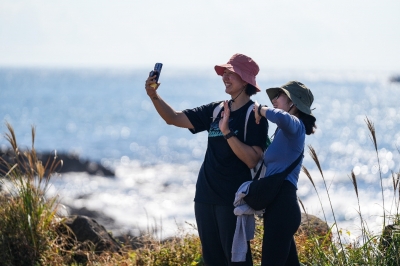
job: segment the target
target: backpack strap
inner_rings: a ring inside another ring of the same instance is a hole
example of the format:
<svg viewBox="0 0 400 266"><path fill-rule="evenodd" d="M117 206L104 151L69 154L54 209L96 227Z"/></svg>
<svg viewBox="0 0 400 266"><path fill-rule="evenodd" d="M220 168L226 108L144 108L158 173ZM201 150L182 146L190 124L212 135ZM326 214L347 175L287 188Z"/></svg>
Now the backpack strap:
<svg viewBox="0 0 400 266"><path fill-rule="evenodd" d="M256 176L258 171L258 176L265 173L265 167L263 163L263 158L260 158L260 159L256 166L252 169L250 169L253 180ZM248 108L246 114L244 129L244 141L246 141L247 129L248 120L251 112L253 110L254 104L253 102ZM213 113L213 122L217 116L220 112L223 106L224 102L222 102L214 108ZM260 171L261 169L261 173Z"/></svg>
<svg viewBox="0 0 400 266"><path fill-rule="evenodd" d="M246 116L244 130L244 141L246 141L247 128L247 124L248 122L249 116L254 106L254 103L250 105L247 111Z"/></svg>
<svg viewBox="0 0 400 266"><path fill-rule="evenodd" d="M215 107L213 111L213 115L212 118L213 116L213 121L214 121L220 112L224 104L223 100L222 102Z"/></svg>
<svg viewBox="0 0 400 266"><path fill-rule="evenodd" d="M293 162L292 163L291 165L286 168L284 172L286 176L289 175L300 162L301 160L304 156L304 149L300 154L298 158Z"/></svg>
<svg viewBox="0 0 400 266"><path fill-rule="evenodd" d="M248 107L248 109L246 115L245 123L244 128L244 141L246 141L247 127L249 116L254 106L254 103ZM224 102L222 102L216 106L213 111L213 121L214 121L220 112L224 104Z"/></svg>
<svg viewBox="0 0 400 266"><path fill-rule="evenodd" d="M261 157L257 164L254 168L250 169L252 179L256 178L257 174L260 176L260 174L264 174L266 169L263 162L263 157ZM247 129L248 120L251 112L253 110L254 104L254 103L250 105L247 111L246 116L244 130L244 141L246 141Z"/></svg>
<svg viewBox="0 0 400 266"><path fill-rule="evenodd" d="M262 165L258 168L258 163L257 166L253 169L251 169L252 173L253 180L257 180L261 177L265 177L266 167L262 159ZM286 176L288 176L300 162L302 158L303 156L304 158L304 149L299 156L295 161L282 172ZM258 170L257 171L254 169L258 169ZM254 172L254 176L253 174Z"/></svg>

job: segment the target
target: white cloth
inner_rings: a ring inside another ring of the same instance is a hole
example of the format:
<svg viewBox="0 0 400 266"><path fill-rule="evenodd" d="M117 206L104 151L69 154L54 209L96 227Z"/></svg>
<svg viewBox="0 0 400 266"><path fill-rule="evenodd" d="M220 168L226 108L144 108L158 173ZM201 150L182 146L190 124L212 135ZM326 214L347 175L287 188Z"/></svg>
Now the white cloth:
<svg viewBox="0 0 400 266"><path fill-rule="evenodd" d="M241 185L235 195L234 206L235 206L234 213L237 217L236 227L233 239L232 248L232 255L231 262L240 262L246 260L246 255L248 247L247 242L254 238L255 230L255 219L254 214L260 214L264 213L264 210L260 211L256 211L249 206L243 199L247 194L250 185L252 181L247 181Z"/></svg>

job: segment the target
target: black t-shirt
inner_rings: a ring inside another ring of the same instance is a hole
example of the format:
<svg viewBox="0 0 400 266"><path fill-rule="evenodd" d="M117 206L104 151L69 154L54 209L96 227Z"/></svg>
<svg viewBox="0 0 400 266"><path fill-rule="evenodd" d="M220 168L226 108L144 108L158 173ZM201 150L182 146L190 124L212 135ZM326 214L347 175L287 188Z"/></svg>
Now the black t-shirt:
<svg viewBox="0 0 400 266"><path fill-rule="evenodd" d="M215 120L212 119L214 108L221 102L215 102L192 109L188 109L183 111L195 128L190 130L193 134L207 130L208 132L208 143L204 161L200 169L196 186L195 202L229 206L233 204L235 194L240 185L245 182L251 180L251 175L250 170L245 163L240 160L234 153L219 128L220 112ZM229 125L230 129L236 133L236 137L242 142L250 146L258 146L265 150L268 130L267 120L264 117L259 124L255 123L254 111L250 113L247 124L246 141L244 141L244 134L246 114L249 107L254 102L250 101L239 109L230 113Z"/></svg>

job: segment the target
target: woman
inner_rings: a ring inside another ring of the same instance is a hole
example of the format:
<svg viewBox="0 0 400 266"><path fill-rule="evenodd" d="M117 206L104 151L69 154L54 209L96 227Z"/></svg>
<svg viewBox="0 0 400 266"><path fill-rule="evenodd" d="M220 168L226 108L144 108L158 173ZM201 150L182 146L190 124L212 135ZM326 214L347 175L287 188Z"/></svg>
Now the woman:
<svg viewBox="0 0 400 266"><path fill-rule="evenodd" d="M158 96L157 90L160 84L153 88L155 75L146 79L146 90L159 114L168 124L189 129L193 134L208 130L208 143L205 157L198 176L194 201L195 205L195 214L198 231L202 246L203 258L206 265L253 265L251 255L250 248L247 249L246 262L240 263L230 263L232 242L236 224L236 217L233 212L233 202L236 191L243 182L251 180L250 169L254 168L265 150L267 131L267 122L264 118L260 124L256 124L250 96L260 91L256 81L256 76L259 72L259 68L255 61L249 57L242 54L234 54L226 64L214 66L216 73L221 76L225 87L225 92L230 95L231 100L215 102L192 109L176 111ZM214 110L218 110L218 106L222 106L222 111L215 114ZM251 111L245 127L247 110Z"/></svg>
<svg viewBox="0 0 400 266"><path fill-rule="evenodd" d="M262 265L299 265L298 257L294 239L294 235L301 223L301 214L296 195L297 185L302 162L305 143L305 135L313 134L316 127L315 123L316 119L313 115L310 108L314 98L312 93L303 83L292 81L278 88L271 88L266 91L274 107L263 106L256 103L254 107L257 124L263 116L278 126L272 142L264 154L264 163L266 167L265 177L251 183L248 194L244 199L253 209L265 209L264 218L264 231L262 251Z"/></svg>

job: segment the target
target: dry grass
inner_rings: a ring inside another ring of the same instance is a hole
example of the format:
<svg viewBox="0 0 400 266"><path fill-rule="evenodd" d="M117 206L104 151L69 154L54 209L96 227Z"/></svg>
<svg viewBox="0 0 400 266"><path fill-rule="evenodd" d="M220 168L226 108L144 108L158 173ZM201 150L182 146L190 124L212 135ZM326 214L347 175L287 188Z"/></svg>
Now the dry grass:
<svg viewBox="0 0 400 266"><path fill-rule="evenodd" d="M24 152L19 150L14 132L11 125L7 124L8 132L6 137L12 147L14 163L1 162L8 169L2 173L2 177L8 179L12 185L10 186L0 179L0 185L8 190L9 194L0 194L0 260L3 265L203 265L200 242L198 237L180 230L176 237L161 241L154 238L151 232L136 238L138 248L134 248L128 242L124 245L120 253L112 253L108 252L96 253L93 246L77 242L73 234L63 227L62 218L57 215L57 198L45 198L49 182L55 171L62 163L56 156L44 164L38 160L34 147L35 131L32 127L32 149ZM300 261L304 265L400 265L400 218L399 214L400 196L400 173L392 172L393 194L392 206L390 211L383 209L384 217L383 229L381 234L371 234L361 212L357 178L352 171L349 176L358 202L358 212L361 223L361 236L352 242L344 243L341 237L346 233L336 227L336 219L329 232L323 234L315 231L299 231L295 236ZM260 265L261 257L263 228L261 219L257 216L255 238L252 242L252 249L254 265ZM323 171L318 159L317 152L309 145L309 151L320 173L325 185L325 191L330 201L329 191L326 185ZM367 126L370 131L375 150L378 156L378 147L375 129L372 122L366 119ZM309 179L316 192L322 208L322 204L317 188L307 168L303 167L303 171ZM337 240L332 240L332 229L337 233ZM380 183L382 188L382 177L379 167ZM330 202L332 216L335 217L334 210ZM300 204L305 212L304 203L299 199ZM322 209L324 216L326 222L325 211Z"/></svg>

